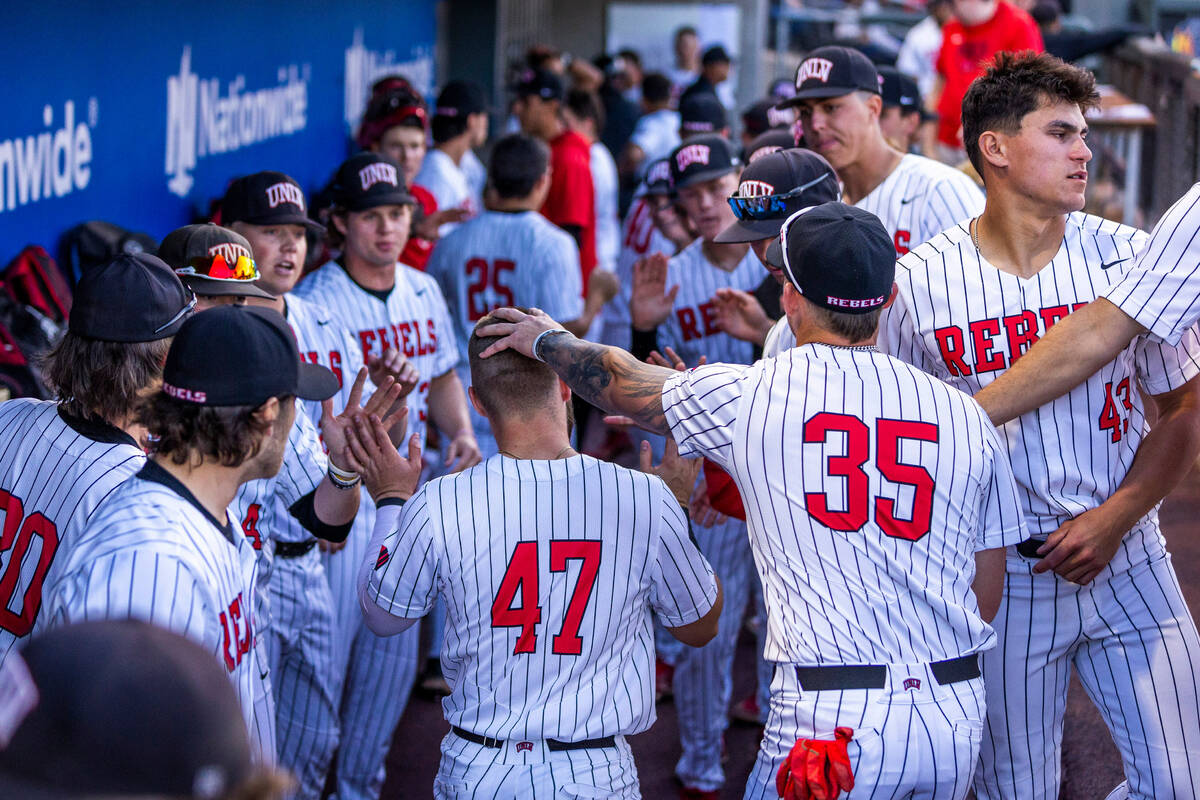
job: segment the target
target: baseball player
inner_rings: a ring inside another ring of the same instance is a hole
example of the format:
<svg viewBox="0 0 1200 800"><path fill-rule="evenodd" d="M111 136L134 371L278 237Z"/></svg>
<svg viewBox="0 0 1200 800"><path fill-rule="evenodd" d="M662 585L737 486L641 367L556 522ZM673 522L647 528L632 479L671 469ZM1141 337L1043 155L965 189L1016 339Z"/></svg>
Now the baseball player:
<svg viewBox="0 0 1200 800"><path fill-rule="evenodd" d="M488 109L485 89L472 81L456 80L447 83L438 94L431 123L433 148L428 151L414 180L433 195L440 209L463 208L470 214L479 213L480 205L476 197L479 193L472 188L467 169L468 161L476 160L471 148L482 146L488 139ZM446 223L438 231L443 236L453 230L453 223Z"/></svg>
<svg viewBox="0 0 1200 800"><path fill-rule="evenodd" d="M961 172L935 160L895 150L885 139L879 123L882 107L880 76L871 61L859 51L837 45L814 49L798 66L795 78L796 96L781 102L780 107L798 106L805 144L828 160L843 183L843 200L877 215L892 236L897 255L902 255L951 226L983 211L983 195L973 181Z"/></svg>
<svg viewBox="0 0 1200 800"><path fill-rule="evenodd" d="M395 165L378 154L362 153L347 160L338 169L332 186L334 206L329 233L342 248L342 255L306 277L294 291L301 299L318 301L351 325L357 348L346 364L356 367L383 357L388 347L403 353L421 377L417 386L407 397L409 430L424 441L427 416L449 441L447 462L460 469L478 462L479 455L462 385L453 369L459 357L453 326L440 290L433 278L396 261L407 237L412 200ZM337 763L338 800L374 800L382 789L384 757L416 676L417 632L382 640L363 627L355 596L356 569L365 556L373 510L365 503L344 550L327 556L326 569L337 610L338 668L344 671L340 719L341 737Z"/></svg>
<svg viewBox="0 0 1200 800"><path fill-rule="evenodd" d="M432 480L414 495L419 464L400 459L381 434L357 436L396 459L387 483L372 492L381 510L360 579L362 609L372 629L383 635L399 633L429 611L439 593L448 604L447 641L441 655L452 693L443 704L452 729L445 739L433 796L584 797L640 798L635 767L625 736L647 729L653 721L653 643L649 612L652 607L679 640L697 647L714 637L722 605L721 588L711 568L689 537L686 513L681 507L695 479L696 466L670 457L659 472L672 483L576 453L569 442L570 392L546 366L513 351L485 361L478 354L495 340L471 336L472 403L493 422L500 453L462 473ZM643 449L643 466L649 467L648 447Z"/></svg>
<svg viewBox="0 0 1200 800"><path fill-rule="evenodd" d="M567 327L582 337L605 301L598 293L601 281L594 281L585 307L578 264L579 254L573 239L538 213L549 187L549 151L544 142L516 133L498 141L492 151L489 175L492 197L488 209L471 221L461 225L437 245L426 271L440 286L456 328L456 337L460 344L458 374L464 386L471 385L466 343L475 324L494 308L515 303L556 310L556 316L569 321ZM494 455L497 448L486 419L477 413L472 415L476 439L484 456Z"/></svg>
<svg viewBox="0 0 1200 800"><path fill-rule="evenodd" d="M765 273L746 243L723 243L718 235L736 218L726 200L739 187L740 163L733 144L723 137L712 135L690 138L673 151L670 158L673 183L687 217L701 237L671 259L657 253L635 266L630 308L635 339L654 339L654 345L635 344L635 350L671 347L686 365L700 364L702 356L710 362L753 363L753 348L716 328L713 297L718 288L753 289ZM673 688L678 713L682 753L675 770L687 797L716 792L724 782L721 755L732 686L732 664L742 615L754 580L744 520L723 517L718 523L695 531L704 556L718 567L727 599L717 639L700 650L684 653L675 665Z"/></svg>
<svg viewBox="0 0 1200 800"><path fill-rule="evenodd" d="M258 639L256 615L257 557L228 509L241 483L277 473L295 413L293 397L321 400L336 392L336 378L325 368L300 363L295 340L282 317L268 310L233 305L210 309L187 320L176 335L163 368L162 388L138 411L138 419L155 439L155 455L95 512L68 554L62 579L47 590L46 600L51 622L56 625L97 618L140 618L171 629L203 644L224 666L238 692L250 734L263 761L274 762L274 713L267 660ZM230 343L236 343L237 357L231 357Z"/></svg>
<svg viewBox="0 0 1200 800"><path fill-rule="evenodd" d="M1149 241L1136 255L1129 270L1104 289L1099 299L1067 317L1037 342L1018 363L978 393L978 400L997 425L1038 407L1070 390L1125 349L1136 336L1146 334L1175 345L1200 319L1200 196L1199 182L1169 208L1152 231Z"/></svg>
<svg viewBox="0 0 1200 800"><path fill-rule="evenodd" d="M1141 338L1070 394L1002 426L1001 437L1012 459L1030 539L1008 549L1004 602L994 624L1001 644L984 656L988 714L975 790L979 798L1055 798L1059 791L1061 732L1072 665L1104 718L1122 755L1131 798L1178 797L1200 794L1200 710L1194 661L1200 642L1159 531L1156 506L1200 451L1194 433L1200 426L1200 337L1191 330L1176 347ZM881 323L880 348L966 391L975 392L997 377L1048 327L1077 307L1091 301L1129 267L1147 237L1134 229L1082 213L1089 159L1085 111L1098 102L1093 75L1045 54L1001 54L964 100L964 122L971 159L988 185L984 214L946 231L899 261L897 298ZM1160 414L1149 431L1141 393L1151 396Z"/></svg>
<svg viewBox="0 0 1200 800"><path fill-rule="evenodd" d="M44 628L43 591L60 578L67 553L100 503L145 463L141 442L146 432L133 420L138 397L158 380L170 341L195 302L167 265L149 255L125 255L85 273L76 286L67 330L47 356L44 372L58 399L54 402L22 398L0 403L0 497L3 501L4 533L0 563L0 663L34 631Z"/></svg>
<svg viewBox="0 0 1200 800"><path fill-rule="evenodd" d="M968 396L872 347L878 313L891 297L895 265L892 240L876 217L838 202L798 211L785 225L774 258L789 276L782 303L800 344L784 354L748 366L713 364L680 373L640 363L621 351L576 340L544 316L504 308L494 313L508 322L479 330L481 335L505 336L483 355L508 347L535 354L599 407L631 416L646 428L671 432L683 454L705 454L731 473L745 501L750 536L767 606L767 659L775 663L770 714L746 798L834 797L853 787L852 797L964 797L970 786L985 708L977 656L996 642L987 622L999 604L1005 546L1024 538L1021 509L1003 445L983 413Z"/></svg>

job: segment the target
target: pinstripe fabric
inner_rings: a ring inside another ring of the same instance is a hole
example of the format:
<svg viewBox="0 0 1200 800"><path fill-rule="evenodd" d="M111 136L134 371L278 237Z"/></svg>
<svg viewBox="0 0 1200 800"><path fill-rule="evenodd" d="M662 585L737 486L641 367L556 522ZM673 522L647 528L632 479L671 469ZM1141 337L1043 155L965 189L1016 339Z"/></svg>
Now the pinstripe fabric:
<svg viewBox="0 0 1200 800"><path fill-rule="evenodd" d="M600 317L603 323L601 338L603 342L626 350L630 349L630 319L629 306L632 284L633 262L649 254L658 252L670 254L675 250L674 245L660 233L654 223L651 209L644 197L637 197L630 206L622 226L619 252L615 270L619 285L618 293L603 307Z"/></svg>
<svg viewBox="0 0 1200 800"><path fill-rule="evenodd" d="M474 197L466 175L461 165L457 165L447 154L436 148L429 148L414 182L429 191L434 197L440 210L464 207L476 214L480 207ZM439 236L446 236L457 227L458 223L446 223L439 227Z"/></svg>
<svg viewBox="0 0 1200 800"><path fill-rule="evenodd" d="M1124 759L1132 797L1192 796L1200 791L1200 678L1195 671L1200 640L1174 579L1154 509L1126 532L1115 558L1088 587L1079 587L1051 574L1033 575L1033 561L1010 549L1007 561L1006 599L995 624L1001 645L983 656L988 687L988 716L975 790L981 798L1056 798L1066 685L1073 664L1108 723ZM996 269L981 259L964 224L948 230L900 260L896 279L901 291L881 323L879 346L967 391L975 392L995 379L1056 320L1101 294L1130 268L1146 237L1141 231L1087 215L1069 214L1063 244L1049 264L1028 281ZM1143 336L1071 393L1000 427L1018 482L1027 526L1032 535L1044 537L1068 520L1101 504L1122 484L1147 429L1139 386L1152 395L1175 389L1200 373L1200 338L1190 329L1176 348ZM1153 720L1167 706L1182 710L1178 724Z"/></svg>
<svg viewBox="0 0 1200 800"><path fill-rule="evenodd" d="M430 481L404 507L395 530L376 530L369 576L364 583L364 600L399 618L416 618L428 612L439 593L446 601L446 636L441 653L442 667L453 693L442 703L448 722L477 734L516 742L549 738L569 741L643 731L653 722L654 653L650 609L673 628L694 622L710 609L717 592L711 568L689 539L686 521L676 501L659 479L582 455L553 461L516 460L497 455L466 471ZM503 609L524 609L536 601L538 620L528 629L507 623ZM535 764L541 756L516 749L504 757L507 764ZM445 749L440 779L455 776L462 765ZM619 750L600 748L584 751L598 765L617 757ZM507 574L525 575L521 594ZM550 791L541 778L532 778L539 792Z"/></svg>
<svg viewBox="0 0 1200 800"><path fill-rule="evenodd" d="M896 168L873 190L854 205L878 216L892 238L898 255L903 255L947 228L982 213L984 205L983 194L973 181L962 172L932 159L907 153Z"/></svg>
<svg viewBox="0 0 1200 800"><path fill-rule="evenodd" d="M1113 283L1102 295L1163 340L1175 345L1200 318L1200 291L1196 283L1200 278L1200 183L1196 183L1182 198L1172 205L1156 225L1146 246L1139 254L1134 268L1121 281Z"/></svg>
<svg viewBox="0 0 1200 800"><path fill-rule="evenodd" d="M1000 443L982 410L967 396L897 360L870 349L805 344L745 368L716 365L695 368L670 379L663 390L664 412L682 454L704 454L730 472L742 494L767 612L766 659L781 665L911 664L902 677L917 677L933 699L917 703L911 690L801 693L790 683L795 673L782 666L776 670L766 735L746 797L774 797L774 771L798 735L827 737L838 724L878 731L872 753L862 755L867 797L874 781L887 788L883 796L964 796L979 737L956 737L956 720L978 731L979 703L960 703L953 721L942 688L957 697L979 681L939 688L922 671L927 663L985 650L995 643L994 633L980 618L970 583L974 575L974 552L1017 542L1025 537L1014 482ZM923 765L894 774L882 752L886 747L906 751L917 728L927 740ZM895 425L920 425L921 436L884 436ZM905 536L904 519L917 527L920 505L928 509L925 526ZM832 421L833 426L813 433L814 424Z"/></svg>
<svg viewBox="0 0 1200 800"><path fill-rule="evenodd" d="M376 509L365 494L345 548L323 559L335 606L335 672L342 676L340 711L341 744L337 756L338 785L334 796L340 800L376 800L382 788L386 752L416 676L417 630L384 640L366 629L357 606L356 586L357 568L365 558ZM385 302L360 288L338 264L330 262L303 280L293 294L329 309L333 318L344 320L356 342L355 354L344 361L345 385L370 356L380 355L387 345L403 352L421 374L420 384L409 396L409 433L417 433L424 441L429 381L451 370L459 358L453 327L440 290L432 277L397 263L395 286Z"/></svg>
<svg viewBox="0 0 1200 800"><path fill-rule="evenodd" d="M54 626L95 619L139 618L194 640L212 652L237 689L251 737L263 761L274 762L274 711L266 656L258 639L254 617L257 564L253 549L232 523L228 534L185 498L163 484L136 477L127 481L96 511L70 551L63 577L46 597L48 620Z"/></svg>
<svg viewBox="0 0 1200 800"><path fill-rule="evenodd" d="M666 288L680 285L672 312L658 330L658 344L660 348L673 347L686 364L696 364L701 356L707 356L709 363L750 363L753 359L753 346L749 343L738 340L718 329L712 299L717 289L727 287L751 292L762 280L766 272L755 255L749 250L733 270L727 271L712 265L702 251L703 240L698 239L668 261Z"/></svg>
<svg viewBox="0 0 1200 800"><path fill-rule="evenodd" d="M4 492L1 512L4 516L5 544L0 556L0 573L12 590L0 600L0 664L13 648L46 624L40 612L43 591L48 592L61 578L70 550L91 515L112 491L142 466L146 457L130 438L125 442L96 442L72 429L58 413L58 403L28 399L13 399L0 404L0 490ZM46 527L38 523L38 513L46 519ZM8 576L15 570L15 581Z"/></svg>
<svg viewBox="0 0 1200 800"><path fill-rule="evenodd" d="M796 342L795 337L785 316L776 322L769 331L764 341L763 352L763 358L772 358L795 346Z"/></svg>

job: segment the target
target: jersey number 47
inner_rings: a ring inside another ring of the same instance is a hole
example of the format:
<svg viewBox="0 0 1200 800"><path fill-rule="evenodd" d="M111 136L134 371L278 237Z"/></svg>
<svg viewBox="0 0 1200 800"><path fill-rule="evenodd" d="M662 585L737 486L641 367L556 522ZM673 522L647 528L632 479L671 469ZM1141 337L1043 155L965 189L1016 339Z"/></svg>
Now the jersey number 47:
<svg viewBox="0 0 1200 800"><path fill-rule="evenodd" d="M516 545L492 605L491 614L493 628L517 627L521 629L512 654L535 653L537 644L536 626L541 622L542 610L538 603L539 592L538 541L524 541ZM559 633L552 639L552 652L561 655L579 655L582 650L582 639L577 635L590 599L599 568L602 546L599 540L552 540L548 541L550 573L567 572L569 560L582 560L577 582L571 595ZM514 607L519 592L521 605Z"/></svg>

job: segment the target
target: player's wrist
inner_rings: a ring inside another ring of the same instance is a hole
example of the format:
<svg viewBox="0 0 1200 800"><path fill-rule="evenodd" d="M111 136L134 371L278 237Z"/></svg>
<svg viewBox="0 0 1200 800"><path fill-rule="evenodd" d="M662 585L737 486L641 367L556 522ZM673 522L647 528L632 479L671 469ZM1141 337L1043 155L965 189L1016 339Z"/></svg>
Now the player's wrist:
<svg viewBox="0 0 1200 800"><path fill-rule="evenodd" d="M531 347L531 354L535 359L544 363L545 359L541 355L540 351L545 339L551 336L564 334L571 335L567 330L560 328L552 328L538 334L535 338Z"/></svg>
<svg viewBox="0 0 1200 800"><path fill-rule="evenodd" d="M330 460L327 470L327 476L334 487L340 490L349 490L358 486L361 481L361 475L356 472L344 470L336 466Z"/></svg>

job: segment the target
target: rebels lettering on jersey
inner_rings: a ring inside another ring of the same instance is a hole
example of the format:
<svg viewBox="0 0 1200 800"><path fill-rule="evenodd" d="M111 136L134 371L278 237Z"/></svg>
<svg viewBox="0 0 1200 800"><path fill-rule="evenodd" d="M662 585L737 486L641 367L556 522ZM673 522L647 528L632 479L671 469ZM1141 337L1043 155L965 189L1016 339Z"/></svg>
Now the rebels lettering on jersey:
<svg viewBox="0 0 1200 800"><path fill-rule="evenodd" d="M1078 302L1069 305L1063 304L1035 310L1025 310L1015 314L971 321L965 327L954 324L946 325L933 331L940 353L951 375L966 376L975 373L1002 371L1009 367L1058 321L1088 303Z"/></svg>
<svg viewBox="0 0 1200 800"><path fill-rule="evenodd" d="M239 592L226 609L220 613L219 620L223 635L223 653L225 668L232 674L241 663L244 656L250 652L254 639L254 623L249 609L244 605L243 593Z"/></svg>
<svg viewBox="0 0 1200 800"><path fill-rule="evenodd" d="M377 328L357 331L363 358L363 366L367 363L371 356L381 355L384 349L389 348L402 352L407 358L429 355L437 352L438 338L435 324L433 319L418 320L404 321Z"/></svg>
<svg viewBox="0 0 1200 800"><path fill-rule="evenodd" d="M690 342L703 337L715 335L722 332L717 323L717 316L715 303L708 301L697 306L691 307L676 308L674 312L677 317L680 331L685 342Z"/></svg>

